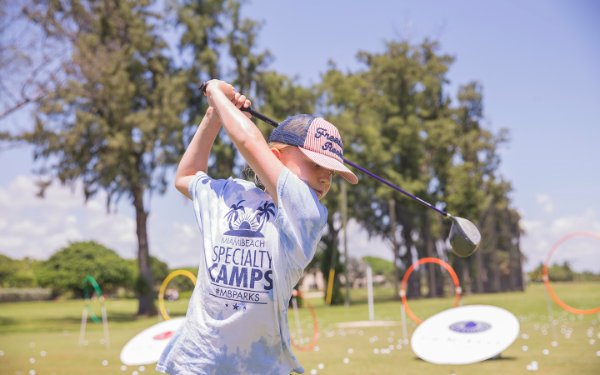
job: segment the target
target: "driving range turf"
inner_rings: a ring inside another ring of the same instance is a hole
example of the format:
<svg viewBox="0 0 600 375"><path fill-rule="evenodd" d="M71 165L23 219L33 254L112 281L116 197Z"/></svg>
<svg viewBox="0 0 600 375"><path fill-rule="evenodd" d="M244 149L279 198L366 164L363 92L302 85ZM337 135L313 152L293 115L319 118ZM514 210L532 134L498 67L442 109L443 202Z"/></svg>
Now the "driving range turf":
<svg viewBox="0 0 600 375"><path fill-rule="evenodd" d="M353 289L351 306L324 306L321 298L309 299L318 319L319 338L314 349L310 351L294 350L307 374L518 374L535 373L551 375L565 374L600 374L600 314L576 315L564 311L555 302L550 302L553 319L549 319L548 296L543 284L531 284L525 292L472 295L463 296L462 305L492 305L504 308L513 313L520 321L520 333L514 343L497 358L469 365L436 365L420 360L403 340L401 320L401 303L391 298L393 291L388 288L375 288L375 320L396 322L394 326L339 328L338 323L367 321L369 316L366 291ZM0 374L142 374L155 373L154 365L138 366L124 366L119 359L120 350L133 336L163 319L158 317L138 318L134 316L138 301L109 299L106 303L110 332L110 348L103 344L102 325L88 321L85 345L79 346L80 324L85 302L81 300L68 300L40 302L0 303ZM565 303L580 309L590 309L600 305L600 283L565 283L552 285L556 292ZM451 307L454 301L453 295L448 298L409 300L411 310L422 319ZM299 313L304 337L311 338L312 330L308 308L301 308ZM175 302L167 302L167 307L173 316L182 316L188 303L185 298ZM408 338L417 326L407 317ZM290 311L289 321L293 332L296 318ZM100 315L100 307L97 301L92 303L92 308ZM537 362L537 371L533 371L533 361Z"/></svg>

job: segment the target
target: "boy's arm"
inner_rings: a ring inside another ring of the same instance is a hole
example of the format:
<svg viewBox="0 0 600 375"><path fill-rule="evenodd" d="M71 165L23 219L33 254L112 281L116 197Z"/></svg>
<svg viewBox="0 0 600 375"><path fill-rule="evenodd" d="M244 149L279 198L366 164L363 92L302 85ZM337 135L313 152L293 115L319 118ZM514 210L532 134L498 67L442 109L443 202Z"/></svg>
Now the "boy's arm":
<svg viewBox="0 0 600 375"><path fill-rule="evenodd" d="M212 107L214 107L222 121L223 126L226 130L230 138L250 166L260 179L266 190L277 204L277 180L284 167L280 160L274 155L260 131L250 119L233 104L231 98L236 97L242 98L241 101L246 98L237 94L232 86L222 81L216 80L212 80L207 83L206 94Z"/></svg>
<svg viewBox="0 0 600 375"><path fill-rule="evenodd" d="M198 171L207 172L208 166L208 161L211 148L221 127L221 121L216 111L210 106L197 129L195 134L183 155L176 172L175 181L175 186L182 194L191 199L189 192L189 184L191 180Z"/></svg>

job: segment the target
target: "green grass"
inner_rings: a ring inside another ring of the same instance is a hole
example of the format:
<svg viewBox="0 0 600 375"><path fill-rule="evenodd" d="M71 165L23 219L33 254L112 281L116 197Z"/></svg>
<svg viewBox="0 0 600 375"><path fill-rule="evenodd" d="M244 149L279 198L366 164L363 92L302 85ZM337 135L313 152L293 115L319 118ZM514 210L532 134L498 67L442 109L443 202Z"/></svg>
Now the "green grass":
<svg viewBox="0 0 600 375"><path fill-rule="evenodd" d="M526 293L505 293L467 296L462 299L463 305L486 304L506 308L519 318L521 324L520 337L498 358L471 365L455 366L434 365L418 359L408 345L402 345L402 325L384 328L339 328L336 323L368 320L368 308L364 291L352 291L353 303L348 307L325 307L320 299L310 301L317 314L320 332L316 351L295 351L308 375L313 369L319 374L520 374L530 373L526 368L533 360L538 362L540 374L600 374L600 314L576 316L565 312L553 302L549 305L555 322L549 320L548 296L543 285L536 284L528 287ZM38 374L131 374L136 371L141 374L154 373L153 365L146 366L143 373L138 367L130 367L122 372L118 354L126 342L140 331L160 321L159 317L151 318L135 318L137 302L130 300L107 300L107 306L110 329L110 349L102 344L102 325L88 322L85 347L78 345L81 314L85 305L81 300L71 301L6 303L0 305L0 374L29 374L32 369ZM600 286L597 282L554 285L556 293L567 303L578 308L587 309L600 305ZM401 322L400 302L393 300L391 289L376 289L375 319ZM453 298L413 300L409 302L412 311L423 319L452 306ZM184 315L187 301L167 302L173 316ZM309 315L306 308L300 310L300 320L306 321ZM409 320L408 325L409 337L417 325ZM309 324L302 324L305 334L312 330ZM97 303L92 306L99 316L101 310ZM394 348L387 354L380 354L390 346ZM294 324L296 318L290 314L290 325ZM542 354L544 349L549 350L549 355Z"/></svg>

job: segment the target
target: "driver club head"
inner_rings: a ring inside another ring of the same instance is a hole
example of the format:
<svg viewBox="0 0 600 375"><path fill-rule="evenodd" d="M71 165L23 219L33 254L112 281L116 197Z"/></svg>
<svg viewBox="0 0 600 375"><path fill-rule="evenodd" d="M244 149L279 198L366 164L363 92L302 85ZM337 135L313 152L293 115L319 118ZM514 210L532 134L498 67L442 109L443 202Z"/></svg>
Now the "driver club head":
<svg viewBox="0 0 600 375"><path fill-rule="evenodd" d="M475 225L469 220L459 217L450 216L452 223L448 239L450 243L453 253L460 257L467 257L473 254L477 249L481 240L481 234Z"/></svg>

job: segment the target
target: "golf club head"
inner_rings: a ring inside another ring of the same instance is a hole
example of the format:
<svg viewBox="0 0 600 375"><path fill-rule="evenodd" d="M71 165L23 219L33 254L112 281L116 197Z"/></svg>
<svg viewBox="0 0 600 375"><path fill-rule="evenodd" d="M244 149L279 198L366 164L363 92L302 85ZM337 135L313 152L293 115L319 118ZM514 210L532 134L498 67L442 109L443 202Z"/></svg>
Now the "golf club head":
<svg viewBox="0 0 600 375"><path fill-rule="evenodd" d="M476 226L469 220L459 217L450 216L452 224L448 240L450 242L453 253L460 257L467 257L473 254L477 249L480 243L481 235Z"/></svg>

